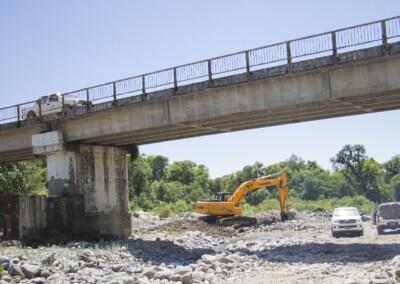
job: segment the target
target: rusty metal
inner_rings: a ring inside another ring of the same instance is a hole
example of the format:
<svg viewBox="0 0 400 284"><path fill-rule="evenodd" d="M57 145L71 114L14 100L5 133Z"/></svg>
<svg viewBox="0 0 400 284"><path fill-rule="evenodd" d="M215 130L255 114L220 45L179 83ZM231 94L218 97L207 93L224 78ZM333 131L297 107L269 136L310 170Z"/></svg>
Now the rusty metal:
<svg viewBox="0 0 400 284"><path fill-rule="evenodd" d="M211 60L208 60L208 73L209 87L211 88L213 87L212 72L212 67Z"/></svg>
<svg viewBox="0 0 400 284"><path fill-rule="evenodd" d="M333 64L336 64L338 60L337 48L336 39L336 34L337 33L333 32L331 34L332 41L333 57Z"/></svg>
<svg viewBox="0 0 400 284"><path fill-rule="evenodd" d="M4 228L4 238L7 239L15 239L19 237L19 196L13 195L5 195L3 199L4 209L4 219L5 223Z"/></svg>
<svg viewBox="0 0 400 284"><path fill-rule="evenodd" d="M42 103L42 99L40 99L38 100L39 114L39 119L41 122L42 118L42 112L41 107Z"/></svg>
<svg viewBox="0 0 400 284"><path fill-rule="evenodd" d="M175 68L173 69L174 83L174 94L177 95L178 95L178 88L177 73L177 68Z"/></svg>
<svg viewBox="0 0 400 284"><path fill-rule="evenodd" d="M386 55L388 55L388 44L387 39L386 22L384 21L381 22L382 36L382 45L383 53Z"/></svg>
<svg viewBox="0 0 400 284"><path fill-rule="evenodd" d="M291 42L290 41L286 43L287 57L287 72L290 73L292 72L292 62L291 49L291 45L290 47Z"/></svg>
<svg viewBox="0 0 400 284"><path fill-rule="evenodd" d="M112 86L113 84L113 107L116 107L117 103L116 102L117 98L115 97L117 97L116 92L116 82L113 82Z"/></svg>
<svg viewBox="0 0 400 284"><path fill-rule="evenodd" d="M64 97L66 95L63 94L61 95L62 99L62 108L61 106L62 110L62 117L65 118L65 112Z"/></svg>
<svg viewBox="0 0 400 284"><path fill-rule="evenodd" d="M86 89L86 94L87 106L86 110L88 114L89 113L91 109L91 104L89 98L89 89Z"/></svg>
<svg viewBox="0 0 400 284"><path fill-rule="evenodd" d="M251 80L250 71L250 64L249 55L249 51L246 51L246 56L245 54L246 58L246 80L249 81Z"/></svg>
<svg viewBox="0 0 400 284"><path fill-rule="evenodd" d="M147 100L146 90L145 83L145 75L142 75L142 100L145 101Z"/></svg>

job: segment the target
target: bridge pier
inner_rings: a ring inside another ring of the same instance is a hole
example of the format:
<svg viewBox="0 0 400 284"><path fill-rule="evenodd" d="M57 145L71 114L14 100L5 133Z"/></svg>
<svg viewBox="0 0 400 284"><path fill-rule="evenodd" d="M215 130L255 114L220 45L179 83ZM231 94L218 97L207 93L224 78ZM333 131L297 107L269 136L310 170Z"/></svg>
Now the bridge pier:
<svg viewBox="0 0 400 284"><path fill-rule="evenodd" d="M99 231L101 235L113 237L125 237L130 235L132 227L129 206L127 176L126 150L118 147L76 144L71 145L64 143L62 131L54 131L32 136L33 151L35 155L46 155L47 161L49 198L70 198L76 200L76 196L83 196L84 216L80 216L80 221L84 221L87 228ZM63 224L71 224L72 220L64 220ZM67 214L76 218L76 214ZM48 220L53 219L49 215ZM69 217L63 216L64 219Z"/></svg>

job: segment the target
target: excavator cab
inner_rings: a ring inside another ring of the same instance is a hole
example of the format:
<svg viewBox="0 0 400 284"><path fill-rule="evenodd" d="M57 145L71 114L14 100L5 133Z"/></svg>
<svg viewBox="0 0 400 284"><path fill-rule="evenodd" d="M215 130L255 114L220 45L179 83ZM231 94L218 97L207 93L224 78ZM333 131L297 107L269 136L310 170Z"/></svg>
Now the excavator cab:
<svg viewBox="0 0 400 284"><path fill-rule="evenodd" d="M229 201L228 200L233 193L234 192L219 192L216 194L218 201L223 202Z"/></svg>

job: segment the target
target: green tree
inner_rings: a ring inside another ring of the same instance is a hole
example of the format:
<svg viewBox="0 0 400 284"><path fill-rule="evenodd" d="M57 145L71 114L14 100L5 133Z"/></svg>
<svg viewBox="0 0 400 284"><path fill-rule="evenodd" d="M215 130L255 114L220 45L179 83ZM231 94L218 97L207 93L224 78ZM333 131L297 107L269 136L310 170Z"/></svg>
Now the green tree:
<svg viewBox="0 0 400 284"><path fill-rule="evenodd" d="M130 197L131 200L135 196L137 197L143 192L150 188L150 180L152 176L152 170L149 165L145 161L145 154L139 155L135 161L128 159L128 185Z"/></svg>
<svg viewBox="0 0 400 284"><path fill-rule="evenodd" d="M336 170L341 172L344 176L349 184L354 188L357 194L366 196L370 200L377 202L383 201L382 183L383 172L377 162L367 156L365 148L363 145L345 145L334 158L330 159Z"/></svg>
<svg viewBox="0 0 400 284"><path fill-rule="evenodd" d="M177 181L182 183L188 185L194 182L195 176L195 172L194 170L197 164L191 161L175 161L168 170L168 179L171 181Z"/></svg>
<svg viewBox="0 0 400 284"><path fill-rule="evenodd" d="M158 155L156 156L148 156L145 161L151 167L152 171L152 178L157 181L159 181L166 178L169 165L168 162L168 158L163 156Z"/></svg>
<svg viewBox="0 0 400 284"><path fill-rule="evenodd" d="M10 163L0 165L0 194L12 194L21 195L42 194L47 192L46 188L47 180L47 173L44 160L32 160L34 161L29 161Z"/></svg>
<svg viewBox="0 0 400 284"><path fill-rule="evenodd" d="M397 174L391 179L390 186L392 188L394 197L396 201L400 201L400 174Z"/></svg>
<svg viewBox="0 0 400 284"><path fill-rule="evenodd" d="M399 174L400 174L400 155L397 155L393 157L389 161L383 164L383 167L385 171L385 178L386 182L389 182L391 178Z"/></svg>

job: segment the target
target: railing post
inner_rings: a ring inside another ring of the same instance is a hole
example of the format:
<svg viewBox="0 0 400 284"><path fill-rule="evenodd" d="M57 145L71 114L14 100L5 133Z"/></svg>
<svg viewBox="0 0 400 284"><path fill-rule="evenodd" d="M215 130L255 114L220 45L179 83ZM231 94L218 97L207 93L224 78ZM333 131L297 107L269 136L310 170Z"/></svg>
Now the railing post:
<svg viewBox="0 0 400 284"><path fill-rule="evenodd" d="M174 84L174 94L177 95L178 95L178 88L177 75L177 71L176 67L174 68L173 68Z"/></svg>
<svg viewBox="0 0 400 284"><path fill-rule="evenodd" d="M39 103L39 118L40 122L42 119L42 110L41 109L42 101L40 98Z"/></svg>
<svg viewBox="0 0 400 284"><path fill-rule="evenodd" d="M62 109L61 114L62 112L62 118L65 118L65 114L64 99L64 94L61 95L62 101Z"/></svg>
<svg viewBox="0 0 400 284"><path fill-rule="evenodd" d="M116 107L116 85L114 81L113 84L113 107Z"/></svg>
<svg viewBox="0 0 400 284"><path fill-rule="evenodd" d="M147 100L147 97L145 87L145 75L142 75L142 100L145 101Z"/></svg>
<svg viewBox="0 0 400 284"><path fill-rule="evenodd" d="M20 105L17 105L17 117L18 115L17 123L17 127L21 126L20 125Z"/></svg>
<svg viewBox="0 0 400 284"><path fill-rule="evenodd" d="M89 89L86 89L86 96L87 106L87 110L86 108L87 113L89 113L91 109L91 103L89 99Z"/></svg>
<svg viewBox="0 0 400 284"><path fill-rule="evenodd" d="M381 21L382 33L382 47L384 55L388 55L388 47L387 38L386 25L385 21Z"/></svg>
<svg viewBox="0 0 400 284"><path fill-rule="evenodd" d="M287 72L290 73L292 72L292 64L291 51L290 42L286 42L287 56Z"/></svg>
<svg viewBox="0 0 400 284"><path fill-rule="evenodd" d="M249 81L251 80L250 69L249 55L249 51L246 51L245 56L246 54L246 80Z"/></svg>
<svg viewBox="0 0 400 284"><path fill-rule="evenodd" d="M333 56L333 64L335 65L338 61L337 47L336 38L336 32L332 32L331 35L332 40Z"/></svg>
<svg viewBox="0 0 400 284"><path fill-rule="evenodd" d="M212 69L211 60L208 60L208 69L209 83L209 87L211 88L213 87L212 74Z"/></svg>

